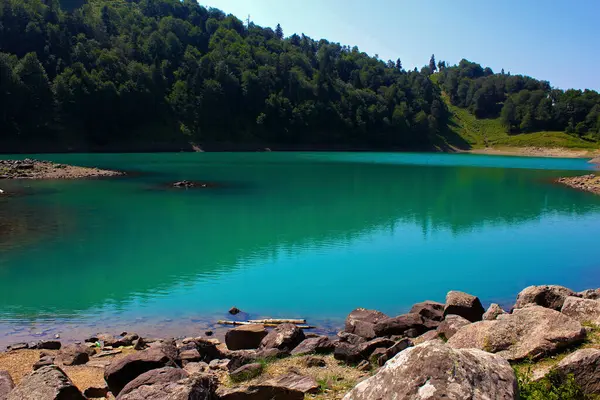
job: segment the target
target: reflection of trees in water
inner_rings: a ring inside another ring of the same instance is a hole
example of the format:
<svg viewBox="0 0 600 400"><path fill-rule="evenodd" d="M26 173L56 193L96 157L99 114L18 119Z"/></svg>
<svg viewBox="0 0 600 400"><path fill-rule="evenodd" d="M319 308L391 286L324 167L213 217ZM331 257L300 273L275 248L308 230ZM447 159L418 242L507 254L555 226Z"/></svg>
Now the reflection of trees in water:
<svg viewBox="0 0 600 400"><path fill-rule="evenodd" d="M512 225L538 219L546 213L583 214L599 210L600 200L587 194L540 182L553 175L552 171L532 171L452 167L405 166L401 168L382 165L348 164L312 164L301 167L283 164L276 167L266 165L251 166L250 175L258 177L252 189L224 187L222 191L152 192L140 188L129 196L114 196L104 200L93 214L78 216L80 225L100 227L77 233L79 242L78 265L74 266L64 255L54 257L64 263L53 263L50 270L45 263L30 263L11 276L12 284L3 289L7 295L0 307L21 306L22 312L41 313L39 298L25 295L24 287L33 290L53 287L53 295L42 302L45 309L68 314L101 307L109 303L123 308L133 298L151 297L158 292L167 292L177 285L193 284L200 279L210 279L258 260L271 260L280 252L291 254L307 248L347 245L362 235L381 229L393 230L401 224L413 224L420 227L425 237L437 230L450 230L455 236L488 225ZM65 226L60 220L73 217L59 202L52 211L56 228ZM235 181L235 171L220 171L224 181ZM41 223L32 217L26 218L28 230ZM56 250L56 254L70 251L66 243L61 245L65 248ZM403 238L400 232L396 237L401 247ZM22 274L35 275L34 281ZM90 253L95 259L84 260Z"/></svg>

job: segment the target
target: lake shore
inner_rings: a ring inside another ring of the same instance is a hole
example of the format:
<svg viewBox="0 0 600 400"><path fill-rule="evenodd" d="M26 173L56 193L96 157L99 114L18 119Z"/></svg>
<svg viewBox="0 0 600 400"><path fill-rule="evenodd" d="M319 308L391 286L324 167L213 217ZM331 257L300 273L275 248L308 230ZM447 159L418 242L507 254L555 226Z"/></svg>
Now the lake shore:
<svg viewBox="0 0 600 400"><path fill-rule="evenodd" d="M526 147L502 147L500 148L487 148L467 150L465 151L460 150L457 152L464 152L472 154L507 156L542 157L561 158L592 158L591 163L600 163L600 150L575 149L563 148Z"/></svg>
<svg viewBox="0 0 600 400"><path fill-rule="evenodd" d="M557 179L557 182L575 189L590 192L595 194L600 195L600 176L592 174L587 175L572 177L564 177Z"/></svg>
<svg viewBox="0 0 600 400"><path fill-rule="evenodd" d="M124 175L122 172L107 170L96 168L83 167L31 159L25 159L23 160L0 160L0 180L5 179L76 179L96 177L110 177Z"/></svg>
<svg viewBox="0 0 600 400"><path fill-rule="evenodd" d="M425 301L413 305L408 313L391 317L375 310L357 308L347 316L344 327L337 334L319 335L302 329L296 320L247 321L245 325L229 328L223 337L216 339L211 331L197 337L154 338L126 332L116 335L105 333L82 337L76 342L63 345L59 338L27 343L16 343L0 354L0 395L9 400L23 399L56 400L62 397L30 397L40 393L51 393L59 387L79 394L74 399L98 398L116 399L160 398L167 388L184 392L196 390L211 394L207 398L223 400L269 398L279 399L358 400L382 398L412 399L424 382L431 380L440 394L460 387L461 393L478 393L490 398L519 399L519 392L541 390L540 395L567 388L588 395L600 395L600 386L587 384L600 378L600 368L590 368L600 360L600 288L575 292L561 285L528 286L519 293L510 311L505 311L497 304L491 304L486 311L478 297L459 291L449 291L444 303ZM449 377L446 371L451 367L457 370L455 376ZM233 319L239 310L232 308Z"/></svg>

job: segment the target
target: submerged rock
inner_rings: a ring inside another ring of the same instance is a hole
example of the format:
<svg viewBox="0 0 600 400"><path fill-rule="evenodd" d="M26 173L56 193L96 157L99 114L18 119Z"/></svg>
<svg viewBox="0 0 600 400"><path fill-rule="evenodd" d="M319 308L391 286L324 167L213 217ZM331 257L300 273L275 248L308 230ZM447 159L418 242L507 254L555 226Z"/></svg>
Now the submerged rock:
<svg viewBox="0 0 600 400"><path fill-rule="evenodd" d="M465 326L449 339L448 344L454 348L475 348L498 354L509 361L516 361L528 358L535 360L547 355L555 353L561 349L581 342L585 337L585 331L580 323L564 315L557 311L539 306L528 306L530 307L515 310L512 314L507 314L494 321L482 321Z"/></svg>
<svg viewBox="0 0 600 400"><path fill-rule="evenodd" d="M514 371L507 361L498 356L475 349L454 349L438 341L431 341L405 350L394 357L372 377L361 382L345 396L343 400L390 400L441 399L441 398L483 400L493 399L512 400L518 398L517 380Z"/></svg>

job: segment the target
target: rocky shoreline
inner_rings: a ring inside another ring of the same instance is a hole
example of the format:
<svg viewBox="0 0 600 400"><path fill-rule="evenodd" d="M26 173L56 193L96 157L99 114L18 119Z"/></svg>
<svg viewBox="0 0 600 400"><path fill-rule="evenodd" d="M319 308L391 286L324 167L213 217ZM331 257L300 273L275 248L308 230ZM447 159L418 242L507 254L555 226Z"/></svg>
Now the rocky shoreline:
<svg viewBox="0 0 600 400"><path fill-rule="evenodd" d="M588 174L588 175L572 177L564 177L557 179L557 182L575 189L591 192L596 194L600 194L600 176L592 174Z"/></svg>
<svg viewBox="0 0 600 400"><path fill-rule="evenodd" d="M7 179L75 179L95 177L107 177L124 175L124 173L96 168L82 167L56 163L32 159L27 158L23 160L0 160L0 180Z"/></svg>
<svg viewBox="0 0 600 400"><path fill-rule="evenodd" d="M65 346L58 339L13 345L0 355L0 400L51 400L103 398L126 400L150 399L267 400L322 399L366 400L451 398L456 399L582 398L600 394L600 288L577 293L562 286L531 286L520 292L512 309L508 311L493 303L486 311L477 297L457 291L448 292L445 303L426 301L414 305L408 314L388 316L376 310L356 309L347 316L344 329L331 337L313 334L288 321L269 320L272 330L260 323L250 323L228 330L223 343L206 331L203 336L173 339L145 338L133 333L99 334ZM550 397L557 393L569 393L571 397Z"/></svg>

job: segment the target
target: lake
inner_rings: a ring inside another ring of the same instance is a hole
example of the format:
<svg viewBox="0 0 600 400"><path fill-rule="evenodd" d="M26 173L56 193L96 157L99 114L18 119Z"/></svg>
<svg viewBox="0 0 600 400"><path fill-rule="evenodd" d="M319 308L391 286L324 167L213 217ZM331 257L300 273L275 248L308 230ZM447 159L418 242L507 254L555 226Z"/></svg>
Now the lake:
<svg viewBox="0 0 600 400"><path fill-rule="evenodd" d="M442 302L448 290L462 290L479 296L486 305L493 301L509 307L520 290L530 284L561 284L576 290L600 287L600 197L554 184L552 178L581 174L594 168L587 160L411 153L270 153L75 154L29 156L64 163L128 171L127 177L70 181L0 181L0 188L23 195L0 198L0 345L40 337L78 338L101 331L116 333L129 329L152 335L197 335L226 315L229 308L235 305L253 317L301 317L329 332L339 328L348 312L357 307L374 308L394 316L407 311L413 303L428 299ZM211 183L210 187L187 190L168 188L168 183L184 179Z"/></svg>

